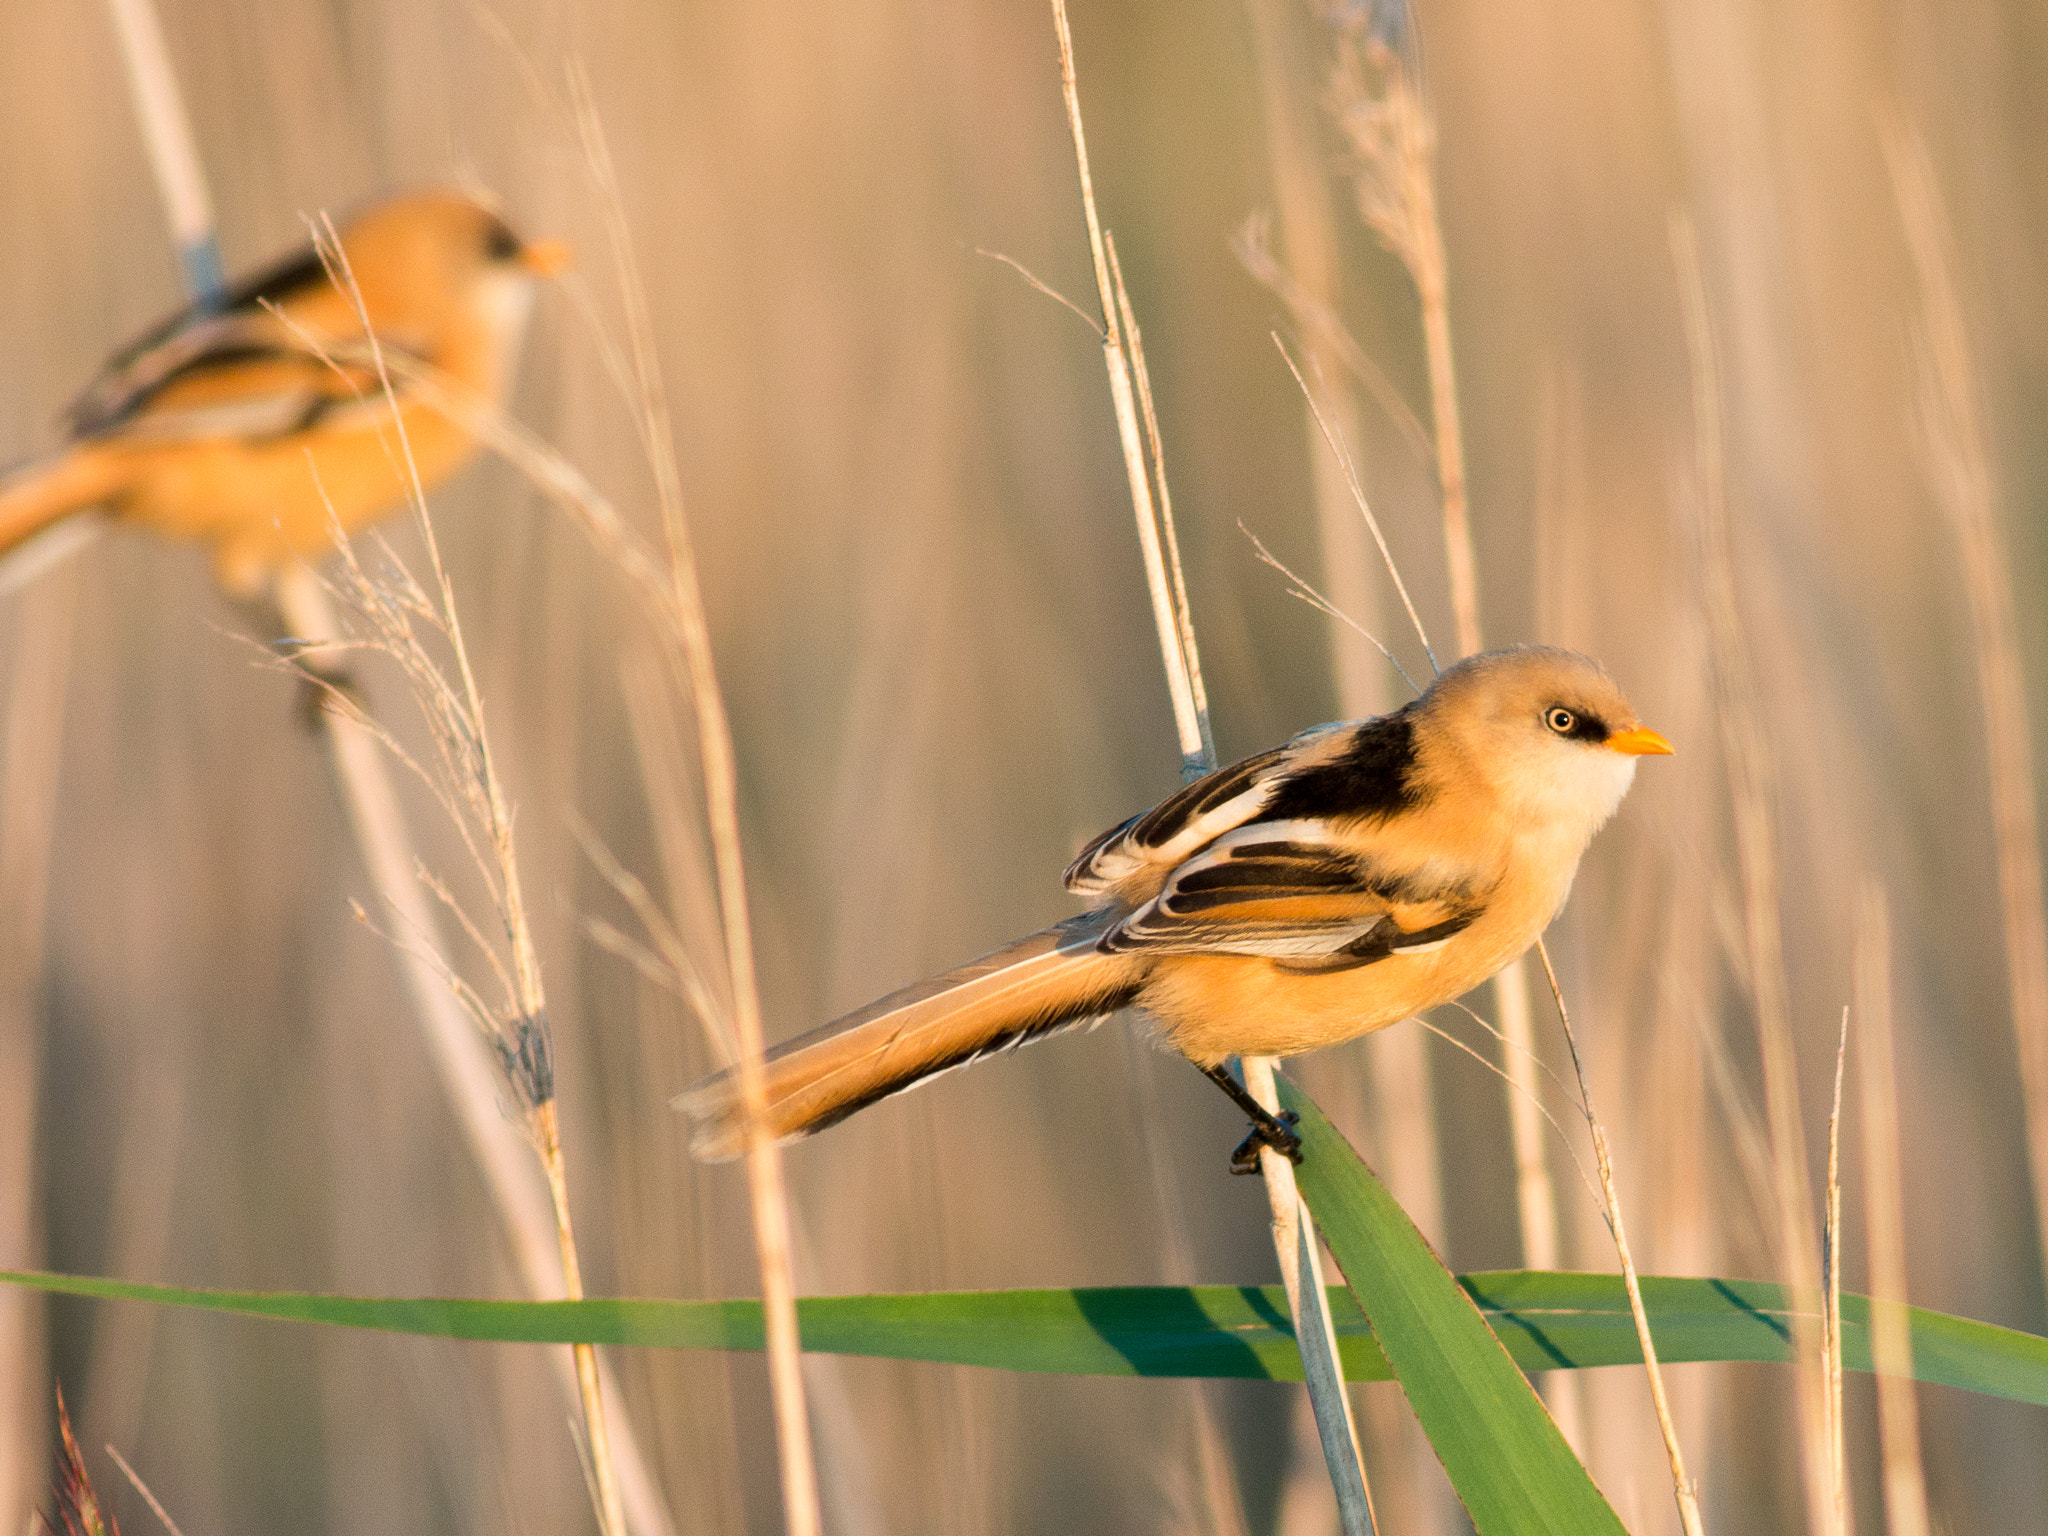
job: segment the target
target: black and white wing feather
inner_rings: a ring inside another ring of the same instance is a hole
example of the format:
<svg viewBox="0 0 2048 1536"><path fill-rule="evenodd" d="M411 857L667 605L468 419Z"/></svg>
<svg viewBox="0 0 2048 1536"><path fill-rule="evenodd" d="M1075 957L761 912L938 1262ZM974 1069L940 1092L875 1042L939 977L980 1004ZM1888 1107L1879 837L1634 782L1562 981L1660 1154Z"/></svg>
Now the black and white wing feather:
<svg viewBox="0 0 2048 1536"><path fill-rule="evenodd" d="M275 312L328 289L330 279L318 256L309 248L242 282L213 310L189 308L174 315L117 354L66 411L63 424L71 439L144 438L156 442L232 436L261 439L300 430L377 390L375 375L358 364L339 366L322 350L331 340L298 335ZM398 339L379 337L389 352L406 351Z"/></svg>
<svg viewBox="0 0 2048 1536"><path fill-rule="evenodd" d="M1463 886L1404 878L1375 864L1371 857L1332 839L1328 826L1315 820L1258 823L1232 832L1175 869L1157 895L1127 915L1099 941L1103 951L1256 956L1304 969L1351 968L1395 955L1426 953L1442 945L1478 917L1484 902Z"/></svg>

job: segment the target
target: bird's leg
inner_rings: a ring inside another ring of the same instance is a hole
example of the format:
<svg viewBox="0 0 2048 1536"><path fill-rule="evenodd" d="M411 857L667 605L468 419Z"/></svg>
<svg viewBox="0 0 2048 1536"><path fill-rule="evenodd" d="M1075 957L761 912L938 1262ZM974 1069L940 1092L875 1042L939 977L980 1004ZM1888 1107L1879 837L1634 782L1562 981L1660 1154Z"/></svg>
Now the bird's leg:
<svg viewBox="0 0 2048 1536"><path fill-rule="evenodd" d="M1299 1118L1291 1112L1283 1111L1277 1116L1260 1104L1236 1078L1219 1065L1200 1069L1250 1117L1252 1124L1251 1132L1232 1154L1230 1164L1233 1174L1247 1175L1259 1172L1258 1152L1262 1148L1269 1148L1298 1166L1302 1160L1301 1140L1292 1128Z"/></svg>
<svg viewBox="0 0 2048 1536"><path fill-rule="evenodd" d="M296 636L275 591L260 587L233 595L234 600L269 648L283 656L298 676L294 715L301 727L316 734L324 728L329 714L367 713L367 700L351 668L342 662L324 659L321 652L329 648L317 641L308 642Z"/></svg>

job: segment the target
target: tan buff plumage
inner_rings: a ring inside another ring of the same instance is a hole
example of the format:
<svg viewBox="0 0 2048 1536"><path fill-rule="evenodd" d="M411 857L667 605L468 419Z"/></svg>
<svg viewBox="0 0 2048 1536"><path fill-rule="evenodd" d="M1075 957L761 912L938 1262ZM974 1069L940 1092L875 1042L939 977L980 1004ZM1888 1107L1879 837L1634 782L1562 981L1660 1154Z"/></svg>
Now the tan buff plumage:
<svg viewBox="0 0 2048 1536"><path fill-rule="evenodd" d="M1201 781L1094 841L1067 872L1068 888L1097 901L1091 912L884 1000L770 1053L768 1089L772 1130L779 1138L809 1133L939 1072L1133 1003L1152 1019L1163 1039L1204 1069L1237 1054L1292 1055L1353 1038L1461 996L1528 948L1563 904L1585 846L1627 793L1638 755L1670 751L1595 663L1569 652L1533 647L1478 656L1450 670L1413 705L1377 720L1325 726ZM692 1151L707 1159L735 1156L743 1141L734 1078L720 1073L677 1101L698 1120Z"/></svg>
<svg viewBox="0 0 2048 1536"><path fill-rule="evenodd" d="M223 585L247 595L290 561L319 558L332 546L330 516L352 532L403 503L409 487L355 306L309 251L241 285L220 312L183 314L116 358L71 410L67 447L0 484L0 556L61 518L96 508L167 538L206 544ZM522 245L491 211L467 196L427 191L384 202L349 223L340 236L347 265L374 334L388 353L433 370L467 393L500 399L507 388L536 277L560 268L564 253L553 244ZM473 437L397 383L397 402L422 486L430 489L450 476L473 452Z"/></svg>

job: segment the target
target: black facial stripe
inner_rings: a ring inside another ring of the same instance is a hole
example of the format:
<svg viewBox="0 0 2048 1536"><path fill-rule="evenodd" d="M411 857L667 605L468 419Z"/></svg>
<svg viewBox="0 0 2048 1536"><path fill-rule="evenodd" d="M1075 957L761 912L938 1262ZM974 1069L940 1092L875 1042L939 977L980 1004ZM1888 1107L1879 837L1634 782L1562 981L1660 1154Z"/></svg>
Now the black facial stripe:
<svg viewBox="0 0 2048 1536"><path fill-rule="evenodd" d="M492 219L486 233L486 254L491 261L505 261L513 259L520 255L523 248L520 239L502 220Z"/></svg>
<svg viewBox="0 0 2048 1536"><path fill-rule="evenodd" d="M1609 725L1598 715L1559 703L1551 703L1542 710L1542 717L1548 729L1550 716L1558 710L1563 710L1572 716L1573 724L1567 731L1560 733L1570 739L1597 743L1604 742L1613 732Z"/></svg>

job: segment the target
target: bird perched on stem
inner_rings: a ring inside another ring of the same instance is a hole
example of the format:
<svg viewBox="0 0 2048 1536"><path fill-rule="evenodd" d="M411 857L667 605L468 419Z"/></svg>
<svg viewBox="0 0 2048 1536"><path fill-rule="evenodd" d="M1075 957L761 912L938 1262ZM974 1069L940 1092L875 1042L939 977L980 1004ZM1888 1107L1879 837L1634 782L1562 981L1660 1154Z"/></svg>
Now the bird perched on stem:
<svg viewBox="0 0 2048 1536"><path fill-rule="evenodd" d="M452 476L475 448L471 432L407 391L406 370L421 367L486 400L507 392L537 279L563 270L567 249L555 242L523 243L494 211L469 196L430 190L388 200L358 215L340 233L338 262L309 247L233 287L217 308L188 308L115 356L66 414L64 448L0 480L0 556L65 518L100 508L120 522L209 547L220 584L239 597L259 597L282 567L327 553L334 523L351 532L402 504L413 485L391 429L394 405L400 414L422 491ZM394 366L392 399L385 398L364 325Z"/></svg>
<svg viewBox="0 0 2048 1536"><path fill-rule="evenodd" d="M1477 655L1445 671L1420 698L1387 716L1315 727L1284 745L1208 775L1093 841L1066 871L1066 888L1097 903L1092 910L1012 943L969 965L905 989L768 1053L765 1073L770 1130L781 1139L809 1134L945 1071L1132 1006L1251 1115L1254 1130L1231 1160L1236 1171L1253 1172L1261 1144L1299 1160L1299 1138L1248 1096L1223 1065L1231 1055L1292 1055L1351 1039L1459 997L1529 949L1565 901L1583 851L1631 786L1639 756L1672 752L1595 661L1561 649L1529 647ZM738 1156L747 1132L735 1071L704 1079L676 1101L695 1119L692 1153L710 1161Z"/></svg>

